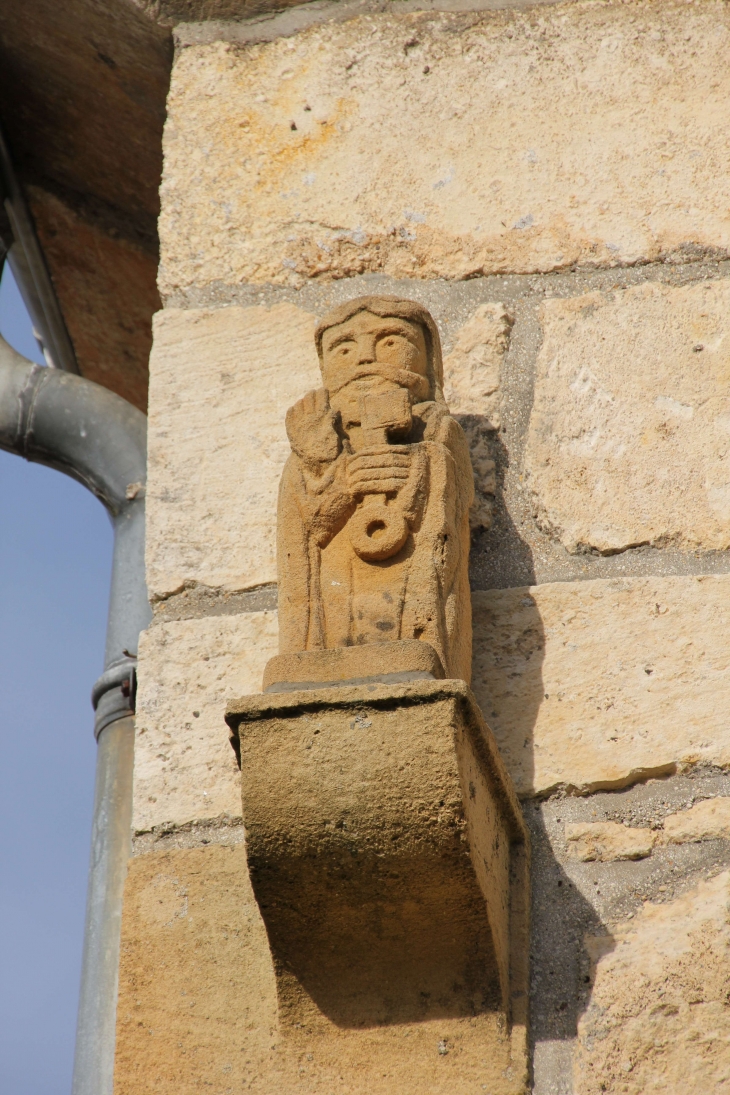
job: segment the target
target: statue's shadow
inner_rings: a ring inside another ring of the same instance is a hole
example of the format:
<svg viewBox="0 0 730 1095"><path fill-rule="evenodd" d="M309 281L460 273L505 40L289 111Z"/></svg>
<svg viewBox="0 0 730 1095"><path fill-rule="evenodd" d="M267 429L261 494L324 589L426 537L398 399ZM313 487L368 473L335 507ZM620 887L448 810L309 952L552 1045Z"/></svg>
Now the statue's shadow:
<svg viewBox="0 0 730 1095"><path fill-rule="evenodd" d="M545 628L537 603L527 590L517 599L504 592L514 608L506 620L504 607L490 612L491 596L474 592L475 651L473 687L485 715L496 736L506 764L517 785L532 841L531 976L531 1043L533 1052L542 1043L568 1042L576 1037L579 1019L587 1006L591 990L590 965L584 941L587 936L606 936L610 934L591 904L582 896L557 858L545 824L545 805L535 793L536 759L540 743L536 736L540 710L550 686L544 681ZM498 433L490 434L491 454L496 463L497 483L492 526L473 535L471 577L474 591L526 587L536 584L532 549L519 531L506 504L503 487L510 457ZM568 1074L537 1090L571 1091L569 1053L555 1063Z"/></svg>

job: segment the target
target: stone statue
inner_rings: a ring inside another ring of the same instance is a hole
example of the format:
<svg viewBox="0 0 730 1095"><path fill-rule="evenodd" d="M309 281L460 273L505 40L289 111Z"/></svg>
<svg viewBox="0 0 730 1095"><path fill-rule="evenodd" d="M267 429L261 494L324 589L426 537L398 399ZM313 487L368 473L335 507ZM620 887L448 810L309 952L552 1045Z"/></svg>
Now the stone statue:
<svg viewBox="0 0 730 1095"><path fill-rule="evenodd" d="M429 311L408 299L375 296L357 298L334 310L319 323L315 335L324 387L308 393L289 410L285 424L292 449L281 479L278 512L280 654L356 646L398 640L421 640L436 650L445 676L470 681L472 628L468 577L469 511L474 495L472 470L465 436L444 402L440 338Z"/></svg>
<svg viewBox="0 0 730 1095"><path fill-rule="evenodd" d="M226 717L239 761L249 877L264 924L276 986L277 1050L260 1064L261 1092L288 1095L302 1089L301 1059L317 1061L317 1090L441 1092L488 1088L503 1095L523 1095L528 1088L527 1009L529 982L529 836L499 749L470 689L471 625L468 566L472 472L466 439L443 400L440 338L429 312L409 300L363 296L328 314L315 331L324 386L301 399L286 415L292 450L281 479L278 516L280 653L267 662L261 692L229 702ZM450 1045L457 1047L444 1072L442 1059Z"/></svg>

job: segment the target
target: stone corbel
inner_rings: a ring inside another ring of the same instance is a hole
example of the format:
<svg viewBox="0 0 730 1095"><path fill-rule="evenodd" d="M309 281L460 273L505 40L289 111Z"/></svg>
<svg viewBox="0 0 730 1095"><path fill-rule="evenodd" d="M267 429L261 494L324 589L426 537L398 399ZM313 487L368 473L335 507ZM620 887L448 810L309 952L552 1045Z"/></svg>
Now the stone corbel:
<svg viewBox="0 0 730 1095"><path fill-rule="evenodd" d="M521 812L492 735L466 683L431 679L404 683L348 685L248 696L229 704L227 719L240 758L247 856L254 891L267 930L277 982L279 1022L271 1075L260 1091L385 1092L403 1095L488 1091L494 1095L522 1092L527 1086L528 916L528 838Z"/></svg>

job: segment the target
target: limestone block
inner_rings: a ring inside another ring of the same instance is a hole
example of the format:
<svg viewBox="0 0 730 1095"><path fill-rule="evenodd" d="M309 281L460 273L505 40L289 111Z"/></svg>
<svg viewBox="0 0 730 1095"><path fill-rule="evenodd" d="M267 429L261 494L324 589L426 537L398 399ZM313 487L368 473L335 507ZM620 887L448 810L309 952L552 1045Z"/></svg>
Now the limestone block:
<svg viewBox="0 0 730 1095"><path fill-rule="evenodd" d="M727 1005L730 988L727 959L730 936L727 911L730 894L730 873L724 872L667 904L646 904L637 919L617 925L607 937L587 941L597 961L590 1004L580 1021L574 1075L575 1095L595 1095L614 1091L632 1095L659 1095L665 1093L696 1095L726 1090L730 1073L730 1010Z"/></svg>
<svg viewBox="0 0 730 1095"><path fill-rule="evenodd" d="M635 828L612 822L599 822L597 823L578 823L566 825L565 835L569 857L585 862L596 861L608 862L618 860L634 860L644 858L650 855L657 838L657 833L647 828Z"/></svg>
<svg viewBox="0 0 730 1095"><path fill-rule="evenodd" d="M472 686L500 747L501 755L521 795L562 787L586 790L622 786L648 774L659 774L698 763L730 764L730 735L723 714L730 700L730 650L726 641L730 596L730 576L705 576L556 583L531 588L473 593L474 657ZM193 819L240 813L237 771L222 725L226 696L260 691L265 662L278 650L275 614L264 612L158 624L142 636L135 767L135 829L144 830L170 822L182 824Z"/></svg>
<svg viewBox="0 0 730 1095"><path fill-rule="evenodd" d="M546 301L541 312L545 338L538 361L534 403L525 460L539 522L572 552L590 547L609 554L640 543L723 550L730 546L730 466L726 460L730 435L730 279L676 288L650 283L614 293L591 293L574 299Z"/></svg>
<svg viewBox="0 0 730 1095"><path fill-rule="evenodd" d="M315 316L287 303L268 308L261 307L163 311L155 317L153 350L150 365L149 452L147 500L147 580L151 598L164 597L190 581L227 589L244 589L276 580L275 547L275 520L278 483L289 449L284 422L286 409L309 389L319 386L320 378L313 338Z"/></svg>
<svg viewBox="0 0 730 1095"><path fill-rule="evenodd" d="M730 695L730 576L641 578L545 584L537 587L473 593L474 651L472 686L500 746L501 755L521 795L562 787L584 791L627 785L645 775L659 775L698 763L730 765L730 730L726 716Z"/></svg>
<svg viewBox="0 0 730 1095"><path fill-rule="evenodd" d="M259 692L265 663L277 648L276 613L266 611L179 621L153 626L141 636L136 726L133 827L137 832L168 824L180 825L198 819L241 815L239 774L224 722L226 699L234 694Z"/></svg>
<svg viewBox="0 0 730 1095"><path fill-rule="evenodd" d="M125 886L121 947L114 1088L116 1095L139 1095L144 1091L159 1095L197 1095L202 1089L222 1093L246 1088L270 1053L276 1022L276 993L265 930L249 882L243 845L232 847L215 846L150 853L131 860Z"/></svg>
<svg viewBox="0 0 730 1095"><path fill-rule="evenodd" d="M719 797L699 802L687 810L667 817L664 822L664 837L667 843L678 844L718 838L730 838L730 798Z"/></svg>
<svg viewBox="0 0 730 1095"><path fill-rule="evenodd" d="M471 529L489 528L492 522L496 488L496 469L490 446L490 432L500 428L502 399L501 384L502 361L509 346L513 318L502 303L487 303L479 306L457 335L453 349L444 359L444 394L450 409L460 422L468 440L475 482L475 499L470 516Z"/></svg>
<svg viewBox="0 0 730 1095"><path fill-rule="evenodd" d="M444 394L452 414L481 416L487 429L498 430L501 424L501 372L503 357L508 348L513 318L502 303L486 303L479 306L464 326L458 331L452 351L444 359Z"/></svg>
<svg viewBox="0 0 730 1095"><path fill-rule="evenodd" d="M183 47L176 60L168 102L161 216L161 293L214 283L273 282L299 285L304 277L341 277L379 270L395 277L461 278L481 273L549 270L578 264L630 263L730 247L730 181L721 167L730 159L726 106L730 90L730 11L718 0L691 5L670 0L658 5L612 0L510 12L378 14L313 27L293 37L257 44L221 42Z"/></svg>

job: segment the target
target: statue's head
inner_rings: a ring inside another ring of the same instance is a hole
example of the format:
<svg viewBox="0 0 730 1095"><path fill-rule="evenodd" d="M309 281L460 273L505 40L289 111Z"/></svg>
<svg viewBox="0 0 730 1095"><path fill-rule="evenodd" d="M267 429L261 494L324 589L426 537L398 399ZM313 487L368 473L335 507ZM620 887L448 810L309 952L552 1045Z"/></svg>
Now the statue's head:
<svg viewBox="0 0 730 1095"><path fill-rule="evenodd" d="M322 319L314 332L324 384L329 393L331 406L342 413L344 420L357 414L361 395L374 394L398 387L408 389L412 404L436 399L443 402L441 347L437 328L428 311L413 301L384 296L359 297L334 310Z"/></svg>

